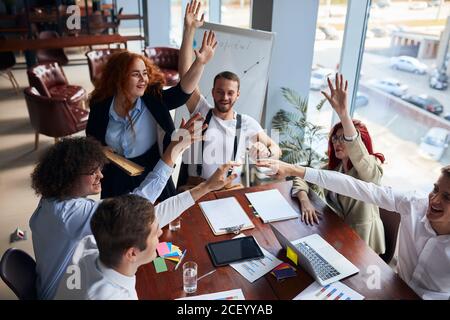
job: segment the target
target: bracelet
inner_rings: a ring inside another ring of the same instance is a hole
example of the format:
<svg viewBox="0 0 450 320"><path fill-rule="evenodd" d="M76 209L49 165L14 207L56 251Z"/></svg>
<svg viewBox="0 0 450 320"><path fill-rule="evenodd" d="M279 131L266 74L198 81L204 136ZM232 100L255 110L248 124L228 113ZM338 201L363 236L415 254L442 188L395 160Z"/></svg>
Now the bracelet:
<svg viewBox="0 0 450 320"><path fill-rule="evenodd" d="M359 133L359 131L357 131L357 132L354 136L348 137L344 135L343 134L343 139L347 142L352 142L358 137Z"/></svg>

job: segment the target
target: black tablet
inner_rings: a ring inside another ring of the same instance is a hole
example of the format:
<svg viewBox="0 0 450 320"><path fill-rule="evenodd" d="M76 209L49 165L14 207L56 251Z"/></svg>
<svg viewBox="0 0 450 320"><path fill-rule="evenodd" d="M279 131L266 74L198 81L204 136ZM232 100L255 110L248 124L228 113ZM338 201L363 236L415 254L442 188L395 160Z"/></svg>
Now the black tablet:
<svg viewBox="0 0 450 320"><path fill-rule="evenodd" d="M210 243L206 245L206 247L214 265L215 266L220 266L227 265L231 263L254 259L263 258L264 254L259 246L253 236L248 236L244 237L238 238L233 239Z"/></svg>

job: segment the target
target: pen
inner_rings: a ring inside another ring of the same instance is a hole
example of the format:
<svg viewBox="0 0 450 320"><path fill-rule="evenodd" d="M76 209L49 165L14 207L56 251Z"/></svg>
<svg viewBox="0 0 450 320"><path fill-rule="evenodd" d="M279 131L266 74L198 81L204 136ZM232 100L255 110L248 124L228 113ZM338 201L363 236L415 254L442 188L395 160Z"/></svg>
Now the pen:
<svg viewBox="0 0 450 320"><path fill-rule="evenodd" d="M186 253L187 249L186 248L183 252L181 257L178 263L176 264L175 269L176 271L177 269L181 263L184 258L184 257Z"/></svg>
<svg viewBox="0 0 450 320"><path fill-rule="evenodd" d="M216 272L216 269L213 270L199 277L197 280L198 281L207 276L212 274L212 273Z"/></svg>

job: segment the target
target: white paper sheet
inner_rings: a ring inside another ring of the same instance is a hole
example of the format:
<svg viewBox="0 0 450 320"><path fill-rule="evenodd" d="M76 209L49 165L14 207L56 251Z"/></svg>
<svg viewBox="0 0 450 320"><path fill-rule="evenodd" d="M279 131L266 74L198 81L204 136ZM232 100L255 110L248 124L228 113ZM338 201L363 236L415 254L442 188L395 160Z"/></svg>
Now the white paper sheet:
<svg viewBox="0 0 450 320"><path fill-rule="evenodd" d="M318 282L314 282L303 291L292 300L364 300L364 296L355 291L341 282L337 281L324 287L319 284Z"/></svg>
<svg viewBox="0 0 450 320"><path fill-rule="evenodd" d="M223 229L237 226L243 224L242 230L247 229L255 227L254 226L246 213L234 197L226 198L208 201L200 202L199 205L213 230L214 234L222 234L226 233Z"/></svg>
<svg viewBox="0 0 450 320"><path fill-rule="evenodd" d="M269 272L277 266L283 262L277 258L269 252L260 246L261 249L264 254L264 258L260 259L251 260L237 263L229 264L251 283L263 276ZM245 234L241 234L233 238L245 237Z"/></svg>
<svg viewBox="0 0 450 320"><path fill-rule="evenodd" d="M232 290L202 295L192 296L176 299L174 300L245 300L245 298L243 294L242 289L236 289Z"/></svg>
<svg viewBox="0 0 450 320"><path fill-rule="evenodd" d="M263 221L265 223L299 217L299 212L295 210L291 206L287 201L281 194L278 189L272 189L270 190L250 193L246 193L247 198Z"/></svg>

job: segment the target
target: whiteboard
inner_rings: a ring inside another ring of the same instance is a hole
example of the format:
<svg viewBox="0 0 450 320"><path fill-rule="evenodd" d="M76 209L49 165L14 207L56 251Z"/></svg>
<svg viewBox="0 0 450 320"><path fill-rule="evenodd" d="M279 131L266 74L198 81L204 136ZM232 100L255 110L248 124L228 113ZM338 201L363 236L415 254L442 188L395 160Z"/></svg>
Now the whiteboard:
<svg viewBox="0 0 450 320"><path fill-rule="evenodd" d="M230 71L235 73L239 76L241 81L240 90L240 96L234 106L234 110L239 113L246 114L252 117L260 123L262 115L263 108L268 79L274 33L256 30L238 28L219 24L209 23L205 23L202 27L197 29L194 39L193 48L200 49L204 32L207 30L214 30L218 44L216 48L214 57L206 66L199 84L200 91L212 106L214 103L211 94L214 77L219 73L223 71ZM189 114L186 107L177 108L175 122L178 127L181 121L181 117L189 118Z"/></svg>

